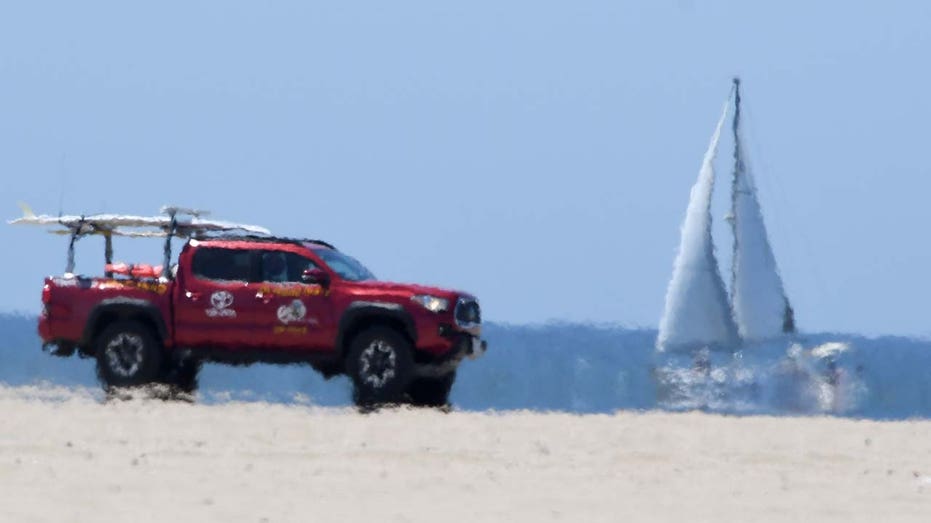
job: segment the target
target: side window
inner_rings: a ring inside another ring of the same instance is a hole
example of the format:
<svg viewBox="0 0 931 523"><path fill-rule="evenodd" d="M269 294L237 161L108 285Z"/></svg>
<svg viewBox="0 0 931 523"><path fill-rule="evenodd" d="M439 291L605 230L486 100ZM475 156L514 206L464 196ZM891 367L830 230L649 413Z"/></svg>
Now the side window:
<svg viewBox="0 0 931 523"><path fill-rule="evenodd" d="M301 276L306 269L317 267L316 264L311 260L295 253L278 251L262 251L261 259L262 267L262 280L266 282L275 282L279 283L292 282L301 282Z"/></svg>
<svg viewBox="0 0 931 523"><path fill-rule="evenodd" d="M197 278L210 280L227 281L237 281L250 282L252 273L252 251L217 248L200 248L194 254L192 262L192 271Z"/></svg>

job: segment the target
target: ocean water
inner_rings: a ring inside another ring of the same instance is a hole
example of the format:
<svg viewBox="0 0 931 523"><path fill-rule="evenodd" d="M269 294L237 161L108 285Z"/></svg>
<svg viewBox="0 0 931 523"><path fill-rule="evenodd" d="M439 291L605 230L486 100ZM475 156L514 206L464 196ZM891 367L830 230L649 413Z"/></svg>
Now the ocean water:
<svg viewBox="0 0 931 523"><path fill-rule="evenodd" d="M463 362L450 399L458 410L551 410L578 413L602 413L620 410L700 410L730 414L827 415L879 419L931 418L931 341L897 337L868 338L855 335L827 333L805 334L731 351L701 351L685 354L655 352L656 330L560 323L527 326L490 323L484 328L490 351L481 359ZM211 403L235 400L308 403L325 406L350 405L350 383L344 376L327 380L305 365L257 365L238 367L209 364L202 371L197 401ZM94 390L98 387L92 359L56 358L41 351L34 318L0 314L0 383L13 386L36 385Z"/></svg>

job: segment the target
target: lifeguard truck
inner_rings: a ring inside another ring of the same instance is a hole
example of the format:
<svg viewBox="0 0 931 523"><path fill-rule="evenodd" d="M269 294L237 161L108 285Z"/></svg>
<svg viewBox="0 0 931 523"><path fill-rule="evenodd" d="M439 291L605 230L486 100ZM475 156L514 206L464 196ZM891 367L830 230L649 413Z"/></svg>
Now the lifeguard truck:
<svg viewBox="0 0 931 523"><path fill-rule="evenodd" d="M480 357L488 346L481 338L481 314L478 301L472 294L427 286L381 282L362 264L325 241L276 237L263 227L208 219L206 212L167 206L160 215L151 217L107 214L84 216L37 216L27 209L24 216L9 223L46 226L69 239L65 274L45 278L38 329L45 348L58 356L79 355L96 359L99 379L107 390L161 383L189 392L196 390L198 370L204 361L235 364L268 363L307 363L327 377L344 373L352 379L356 404L366 406L400 402L424 406L446 406L458 366L464 359ZM165 238L162 265L115 263L112 240L116 236ZM87 236L103 237L105 261L101 276L75 275L74 243ZM172 256L172 239L185 240L176 261Z"/></svg>

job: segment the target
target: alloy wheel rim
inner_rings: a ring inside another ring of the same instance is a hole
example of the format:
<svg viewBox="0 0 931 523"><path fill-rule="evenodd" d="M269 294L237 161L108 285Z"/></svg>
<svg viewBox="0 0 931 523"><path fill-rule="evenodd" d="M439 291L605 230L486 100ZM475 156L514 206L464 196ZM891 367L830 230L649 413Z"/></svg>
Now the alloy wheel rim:
<svg viewBox="0 0 931 523"><path fill-rule="evenodd" d="M388 343L383 340L374 340L363 350L360 359L360 377L362 382L371 387L377 389L382 388L396 376L397 356L395 349Z"/></svg>
<svg viewBox="0 0 931 523"><path fill-rule="evenodd" d="M105 353L108 366L116 375L126 378L135 375L139 370L143 362L144 343L140 335L128 333L121 333L110 340L105 349Z"/></svg>

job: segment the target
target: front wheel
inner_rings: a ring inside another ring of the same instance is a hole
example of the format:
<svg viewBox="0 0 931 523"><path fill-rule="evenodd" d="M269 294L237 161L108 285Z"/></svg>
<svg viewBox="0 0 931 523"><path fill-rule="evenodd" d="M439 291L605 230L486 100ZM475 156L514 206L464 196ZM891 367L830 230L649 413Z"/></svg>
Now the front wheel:
<svg viewBox="0 0 931 523"><path fill-rule="evenodd" d="M449 406L449 396L451 389L456 377L456 372L454 371L440 377L429 377L418 378L412 381L408 390L408 396L412 405L422 407L438 407L440 408Z"/></svg>
<svg viewBox="0 0 931 523"><path fill-rule="evenodd" d="M165 364L160 377L159 381L167 385L175 391L187 394L192 394L196 392L198 385L198 377L201 366L201 362L197 360L189 358L174 358Z"/></svg>
<svg viewBox="0 0 931 523"><path fill-rule="evenodd" d="M95 340L98 376L105 387L133 387L153 382L157 379L161 370L163 361L162 349L147 326L135 321L119 321L108 326Z"/></svg>
<svg viewBox="0 0 931 523"><path fill-rule="evenodd" d="M414 366L410 342L396 331L386 327L373 327L357 335L351 343L346 360L346 370L354 384L354 402L360 406L372 406L390 403L399 403L413 375Z"/></svg>

